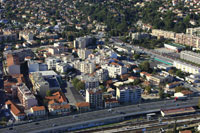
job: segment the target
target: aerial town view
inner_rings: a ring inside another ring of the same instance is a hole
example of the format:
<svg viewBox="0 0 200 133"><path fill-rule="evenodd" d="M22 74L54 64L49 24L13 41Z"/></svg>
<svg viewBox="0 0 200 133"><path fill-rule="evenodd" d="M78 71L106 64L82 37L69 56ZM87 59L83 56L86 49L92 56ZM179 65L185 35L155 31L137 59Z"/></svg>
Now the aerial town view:
<svg viewBox="0 0 200 133"><path fill-rule="evenodd" d="M0 0L0 133L121 133L200 133L200 0Z"/></svg>

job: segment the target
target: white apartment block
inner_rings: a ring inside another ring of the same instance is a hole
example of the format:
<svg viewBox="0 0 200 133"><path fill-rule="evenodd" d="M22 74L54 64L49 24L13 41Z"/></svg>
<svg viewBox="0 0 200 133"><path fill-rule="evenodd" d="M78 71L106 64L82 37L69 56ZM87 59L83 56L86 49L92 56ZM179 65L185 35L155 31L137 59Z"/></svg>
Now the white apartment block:
<svg viewBox="0 0 200 133"><path fill-rule="evenodd" d="M74 66L74 68L78 69L79 71L86 74L90 74L94 72L95 70L95 64L93 62L87 61L78 61L80 60L73 62Z"/></svg>
<svg viewBox="0 0 200 133"><path fill-rule="evenodd" d="M56 64L61 62L61 59L53 57L48 57L50 58L46 58L45 61L47 65L49 70L52 69L56 69Z"/></svg>
<svg viewBox="0 0 200 133"><path fill-rule="evenodd" d="M37 106L38 104L36 97L35 97L27 87L25 84L22 84L18 86L18 92L17 90L18 97L21 103L25 108L25 109L29 109L34 106Z"/></svg>
<svg viewBox="0 0 200 133"><path fill-rule="evenodd" d="M92 38L89 36L84 36L86 37L80 37L75 39L77 40L74 40L74 48L86 48L88 44L89 45L92 41Z"/></svg>
<svg viewBox="0 0 200 133"><path fill-rule="evenodd" d="M78 78L85 83L85 89L93 88L97 88L99 85L99 81L98 77L86 75L82 75Z"/></svg>
<svg viewBox="0 0 200 133"><path fill-rule="evenodd" d="M103 83L104 81L108 80L109 76L108 70L106 69L100 69L96 71L96 75L99 79L99 82Z"/></svg>
<svg viewBox="0 0 200 133"><path fill-rule="evenodd" d="M119 102L122 103L136 103L140 102L141 98L141 88L138 86L121 86L117 88L116 94L117 100L121 101Z"/></svg>
<svg viewBox="0 0 200 133"><path fill-rule="evenodd" d="M79 58L83 59L83 60L88 58L88 54L89 56L92 52L90 50L86 49L78 49L78 54Z"/></svg>
<svg viewBox="0 0 200 133"><path fill-rule="evenodd" d="M50 90L49 85L49 83L48 82L43 79L45 78L43 78L41 73L33 72L35 73L31 73L30 76L29 76L33 86L33 90L34 92L39 94L44 97L45 96L46 96L47 89L48 90Z"/></svg>
<svg viewBox="0 0 200 133"><path fill-rule="evenodd" d="M177 68L178 69L179 69L184 72L195 74L196 74L200 73L200 68L196 66L182 62L178 61L174 61L173 64L173 66Z"/></svg>
<svg viewBox="0 0 200 133"><path fill-rule="evenodd" d="M99 109L103 108L103 100L102 91L99 89L95 89L97 88L93 89L87 89L86 92L86 102L90 103L90 107L93 108L99 108Z"/></svg>
<svg viewBox="0 0 200 133"><path fill-rule="evenodd" d="M151 35L153 36L162 37L175 40L176 36L176 33L174 32L161 30L159 29L152 29L152 31Z"/></svg>
<svg viewBox="0 0 200 133"><path fill-rule="evenodd" d="M187 28L186 30L186 34L197 36L200 36L200 27L195 27L197 28Z"/></svg>
<svg viewBox="0 0 200 133"><path fill-rule="evenodd" d="M127 73L127 68L117 63L111 62L113 63L102 65L101 68L108 70L109 74L109 77L112 78L116 78L116 77L121 75Z"/></svg>
<svg viewBox="0 0 200 133"><path fill-rule="evenodd" d="M66 63L61 62L63 63L60 63L56 64L56 71L61 73L68 72L66 71L72 67L68 64Z"/></svg>
<svg viewBox="0 0 200 133"><path fill-rule="evenodd" d="M20 40L23 39L27 41L29 41L33 40L34 35L33 34L31 31L22 31L20 32L19 33L19 38Z"/></svg>

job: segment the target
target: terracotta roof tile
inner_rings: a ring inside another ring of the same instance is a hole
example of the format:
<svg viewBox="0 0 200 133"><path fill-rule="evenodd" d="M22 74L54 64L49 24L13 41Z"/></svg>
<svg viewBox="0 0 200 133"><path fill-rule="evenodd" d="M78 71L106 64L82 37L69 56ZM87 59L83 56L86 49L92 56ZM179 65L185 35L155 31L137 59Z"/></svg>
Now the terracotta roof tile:
<svg viewBox="0 0 200 133"><path fill-rule="evenodd" d="M89 107L91 105L87 102L80 102L75 104L77 105L75 106L80 107Z"/></svg>
<svg viewBox="0 0 200 133"><path fill-rule="evenodd" d="M32 107L32 110L35 111L40 111L45 110L45 107L43 106L36 106Z"/></svg>
<svg viewBox="0 0 200 133"><path fill-rule="evenodd" d="M10 110L13 111L11 112L17 116L21 116L26 114L20 110L17 105L15 105L12 101L8 100L5 104L9 106L10 106Z"/></svg>

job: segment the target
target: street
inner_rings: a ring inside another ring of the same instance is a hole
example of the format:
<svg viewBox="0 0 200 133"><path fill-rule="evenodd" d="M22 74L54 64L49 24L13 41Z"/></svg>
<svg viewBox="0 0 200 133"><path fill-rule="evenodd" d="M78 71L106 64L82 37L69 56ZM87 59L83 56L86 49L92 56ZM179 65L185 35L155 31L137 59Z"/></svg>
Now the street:
<svg viewBox="0 0 200 133"><path fill-rule="evenodd" d="M194 97L191 99L186 101L182 101L172 102L175 100L169 100L153 102L145 103L139 105L134 105L124 106L113 108L111 112L107 112L109 111L107 109L90 112L78 114L75 118L74 115L64 116L63 117L46 120L41 121L40 120L38 125L35 125L35 122L21 125L18 125L14 126L14 128L13 132L30 132L28 131L37 132L46 132L54 130L65 129L67 128L65 127L70 127L82 124L95 123L99 122L100 121L106 121L111 119L125 117L123 118L133 115L140 115L144 113L159 112L161 108L162 109L177 108L183 107L194 106L198 104L199 97ZM10 132L9 128L2 128L4 129L0 129L0 132L4 132L4 133L8 132L10 133ZM52 127L53 123L59 125L55 127ZM121 112L125 112L122 115ZM79 127L81 128L82 127L78 126Z"/></svg>

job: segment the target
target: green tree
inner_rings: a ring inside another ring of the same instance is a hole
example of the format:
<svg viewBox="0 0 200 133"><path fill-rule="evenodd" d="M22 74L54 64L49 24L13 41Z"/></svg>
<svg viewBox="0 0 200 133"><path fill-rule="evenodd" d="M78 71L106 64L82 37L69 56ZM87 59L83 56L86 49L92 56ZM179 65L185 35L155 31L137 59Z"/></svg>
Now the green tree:
<svg viewBox="0 0 200 133"><path fill-rule="evenodd" d="M4 122L8 121L7 120L7 118L6 117L2 117L1 121L2 120Z"/></svg>
<svg viewBox="0 0 200 133"><path fill-rule="evenodd" d="M51 96L51 91L49 90L46 91L46 96Z"/></svg>
<svg viewBox="0 0 200 133"><path fill-rule="evenodd" d="M151 92L151 86L146 86L145 89L145 90L149 95Z"/></svg>
<svg viewBox="0 0 200 133"><path fill-rule="evenodd" d="M134 59L136 59L136 60L140 58L140 54L137 54L137 53L133 55Z"/></svg>
<svg viewBox="0 0 200 133"><path fill-rule="evenodd" d="M175 74L175 70L174 69L170 69L168 72L173 75Z"/></svg>
<svg viewBox="0 0 200 133"><path fill-rule="evenodd" d="M163 89L160 88L159 91L159 95L160 99L163 99L164 97L164 93Z"/></svg>
<svg viewBox="0 0 200 133"><path fill-rule="evenodd" d="M80 90L84 90L85 88L85 83L81 81L79 81L76 85L76 89Z"/></svg>
<svg viewBox="0 0 200 133"><path fill-rule="evenodd" d="M199 97L198 104L198 108L200 108L200 99Z"/></svg>
<svg viewBox="0 0 200 133"><path fill-rule="evenodd" d="M101 88L103 92L106 92L106 87L104 85L100 85L99 88Z"/></svg>
<svg viewBox="0 0 200 133"><path fill-rule="evenodd" d="M181 78L184 78L184 74L181 70L177 70L176 73L177 76Z"/></svg>
<svg viewBox="0 0 200 133"><path fill-rule="evenodd" d="M72 85L76 88L77 83L78 85L79 79L75 78L73 79L72 80Z"/></svg>
<svg viewBox="0 0 200 133"><path fill-rule="evenodd" d="M143 71L149 72L150 70L150 63L147 61L142 62L139 66L139 68Z"/></svg>
<svg viewBox="0 0 200 133"><path fill-rule="evenodd" d="M137 85L141 83L141 80L137 78L137 79L134 80L133 85Z"/></svg>

